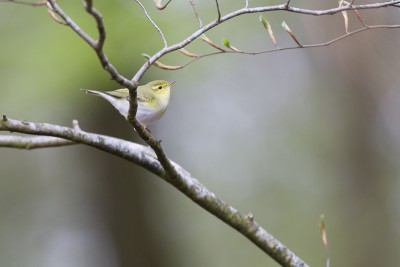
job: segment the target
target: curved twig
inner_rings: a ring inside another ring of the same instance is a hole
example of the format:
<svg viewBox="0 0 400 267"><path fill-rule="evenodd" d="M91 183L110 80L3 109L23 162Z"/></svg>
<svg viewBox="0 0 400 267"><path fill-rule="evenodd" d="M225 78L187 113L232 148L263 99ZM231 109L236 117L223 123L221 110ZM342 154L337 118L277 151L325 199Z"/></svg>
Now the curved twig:
<svg viewBox="0 0 400 267"><path fill-rule="evenodd" d="M164 47L167 47L168 45L165 37L163 33L157 24L152 20L147 11L143 5L139 0L135 0L136 3L140 6L144 13L146 17L150 22L156 29L159 33L160 34L162 39L164 43ZM167 2L166 6L169 2Z"/></svg>
<svg viewBox="0 0 400 267"><path fill-rule="evenodd" d="M193 9L195 15L199 23L199 28L202 28L203 24L201 19L196 9L195 3L194 0L190 0L190 3Z"/></svg>

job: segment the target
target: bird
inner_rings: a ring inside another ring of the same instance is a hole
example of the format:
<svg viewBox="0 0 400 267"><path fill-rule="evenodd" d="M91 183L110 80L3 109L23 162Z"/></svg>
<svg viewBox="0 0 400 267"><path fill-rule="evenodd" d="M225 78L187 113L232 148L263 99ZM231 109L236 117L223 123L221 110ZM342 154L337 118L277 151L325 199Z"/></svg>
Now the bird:
<svg viewBox="0 0 400 267"><path fill-rule="evenodd" d="M137 120L146 126L152 124L160 119L166 111L170 100L170 91L171 85L175 83L175 81L170 82L163 80L156 80L137 87L137 100L138 106L136 116ZM130 105L129 98L129 90L126 88L109 91L101 91L81 89L88 94L99 96L106 100L115 107L125 119L127 119Z"/></svg>

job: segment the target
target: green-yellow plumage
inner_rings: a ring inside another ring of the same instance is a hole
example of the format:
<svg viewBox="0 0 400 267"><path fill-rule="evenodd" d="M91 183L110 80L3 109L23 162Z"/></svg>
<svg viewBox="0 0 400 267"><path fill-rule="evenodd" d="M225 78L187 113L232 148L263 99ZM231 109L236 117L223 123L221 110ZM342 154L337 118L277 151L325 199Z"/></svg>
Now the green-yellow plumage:
<svg viewBox="0 0 400 267"><path fill-rule="evenodd" d="M136 117L139 121L147 126L160 119L165 112L169 103L170 97L170 91L171 85L175 82L171 82L160 80L156 80L144 85L137 87L137 97L138 107ZM129 90L125 88L126 89L119 89L112 91L105 91L105 92L90 90L84 90L86 93L96 95L102 97L110 103L127 119L129 108Z"/></svg>

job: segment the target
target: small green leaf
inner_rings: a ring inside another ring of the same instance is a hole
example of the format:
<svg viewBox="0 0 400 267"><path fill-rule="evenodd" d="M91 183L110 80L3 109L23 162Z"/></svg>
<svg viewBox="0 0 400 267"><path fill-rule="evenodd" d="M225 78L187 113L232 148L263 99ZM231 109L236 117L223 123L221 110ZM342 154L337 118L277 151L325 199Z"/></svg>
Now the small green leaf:
<svg viewBox="0 0 400 267"><path fill-rule="evenodd" d="M260 15L259 18L260 21L267 30L268 28L268 23L262 15Z"/></svg>
<svg viewBox="0 0 400 267"><path fill-rule="evenodd" d="M228 48L231 48L229 41L227 38L224 38L223 41L224 46Z"/></svg>

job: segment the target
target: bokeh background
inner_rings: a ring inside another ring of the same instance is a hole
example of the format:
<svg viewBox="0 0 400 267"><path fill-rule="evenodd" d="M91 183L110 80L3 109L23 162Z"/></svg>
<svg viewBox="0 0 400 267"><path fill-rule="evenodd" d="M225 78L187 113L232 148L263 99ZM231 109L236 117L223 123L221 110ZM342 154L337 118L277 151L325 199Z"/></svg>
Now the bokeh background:
<svg viewBox="0 0 400 267"><path fill-rule="evenodd" d="M398 108L400 104L400 36L398 30L374 30L345 39L328 47L307 50L299 49L256 56L222 55L203 59L179 71L166 71L152 67L143 78L143 83L156 79L176 80L169 109L164 118L151 128L155 136L160 138L169 156L184 167L220 197L244 213L252 212L259 223L312 266L324 266L326 258L318 224L320 215L325 213L332 266L395 266L400 260L400 180L400 118ZM159 178L128 162L92 148L78 145L67 147L27 151L0 147L0 265L11 267L40 267L213 266L278 266L270 258L238 233L202 209ZM69 29L51 20L45 8L0 2L0 111L12 118L70 126L73 119L78 119L83 130L117 137L142 143L131 128L106 101L83 94L78 88L109 90L119 88L101 67L93 51ZM103 16L107 32L106 51L111 61L123 75L131 78L144 61L142 53L152 54L162 48L161 38L134 1L94 1ZM319 17L275 12L264 14L273 27L280 46L292 46L293 42L280 26L284 19L303 44L324 42L345 33L342 15ZM224 37L241 50L256 51L274 47L255 13L234 19L209 32L207 36L219 44ZM180 41L197 29L198 23L188 1L176 0L163 12L155 10L151 1L145 3L149 13L162 29L170 44ZM96 37L94 21L83 11L80 1L61 1L61 6L89 33ZM383 24L400 23L400 14L397 8L361 12L368 23ZM216 18L214 1L196 1L198 12L204 24ZM334 7L338 2L294 1L297 6L320 8ZM162 59L165 64L183 64L189 59L177 52ZM241 7L242 1L220 0L222 14ZM212 52L211 48L200 40L186 48L195 53ZM349 13L351 31L361 26L353 14ZM250 1L252 5L269 3L265 1Z"/></svg>

